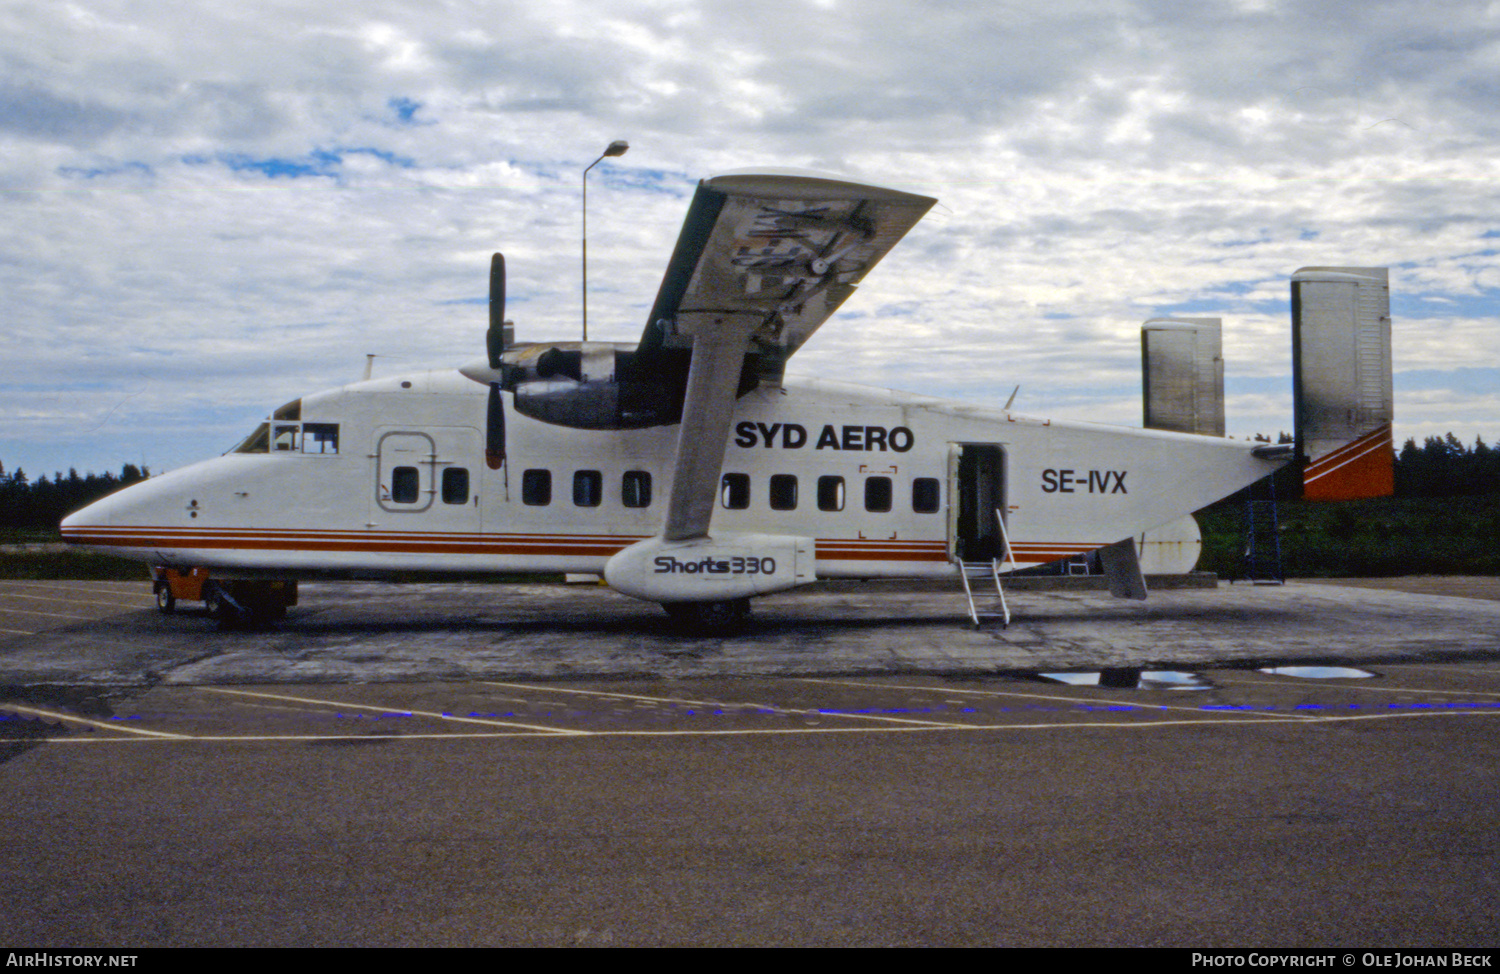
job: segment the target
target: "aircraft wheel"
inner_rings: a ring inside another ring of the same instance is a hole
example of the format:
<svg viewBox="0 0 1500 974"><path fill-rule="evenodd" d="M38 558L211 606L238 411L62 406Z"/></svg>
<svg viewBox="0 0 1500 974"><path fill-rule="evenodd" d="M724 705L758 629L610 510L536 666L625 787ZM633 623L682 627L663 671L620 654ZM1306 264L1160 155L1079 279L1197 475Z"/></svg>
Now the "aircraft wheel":
<svg viewBox="0 0 1500 974"><path fill-rule="evenodd" d="M159 582L155 588L156 605L160 613L169 614L175 611L177 598L172 594L168 582Z"/></svg>
<svg viewBox="0 0 1500 974"><path fill-rule="evenodd" d="M248 624L254 627L266 626L283 620L287 615L286 590L265 582L246 583L241 592L241 601L249 615Z"/></svg>
<svg viewBox="0 0 1500 974"><path fill-rule="evenodd" d="M204 597L205 608L208 615L213 618L223 620L232 609L218 586L210 582L205 586Z"/></svg>
<svg viewBox="0 0 1500 974"><path fill-rule="evenodd" d="M664 608L676 627L695 635L719 635L733 632L745 624L750 614L750 603L748 597L742 599L662 604Z"/></svg>
<svg viewBox="0 0 1500 974"><path fill-rule="evenodd" d="M219 622L222 629L234 629L246 623L246 614L229 599L224 591L217 584L209 583L212 588L206 588L204 593L205 607L209 616Z"/></svg>

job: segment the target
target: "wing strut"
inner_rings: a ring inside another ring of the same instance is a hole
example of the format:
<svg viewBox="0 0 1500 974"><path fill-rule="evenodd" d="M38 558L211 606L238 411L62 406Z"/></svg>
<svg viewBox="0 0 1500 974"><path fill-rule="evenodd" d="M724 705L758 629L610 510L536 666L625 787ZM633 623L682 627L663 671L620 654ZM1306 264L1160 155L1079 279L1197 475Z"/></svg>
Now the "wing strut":
<svg viewBox="0 0 1500 974"><path fill-rule="evenodd" d="M761 323L759 314L725 314L699 323L690 365L672 483L663 533L665 541L682 541L706 536L718 496L718 484L736 401L736 390L750 334Z"/></svg>

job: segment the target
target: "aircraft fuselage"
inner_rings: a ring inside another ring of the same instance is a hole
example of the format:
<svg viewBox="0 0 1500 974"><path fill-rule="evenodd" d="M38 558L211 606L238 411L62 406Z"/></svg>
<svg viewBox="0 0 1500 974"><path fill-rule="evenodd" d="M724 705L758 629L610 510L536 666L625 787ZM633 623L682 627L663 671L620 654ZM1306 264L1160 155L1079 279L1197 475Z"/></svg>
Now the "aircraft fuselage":
<svg viewBox="0 0 1500 974"><path fill-rule="evenodd" d="M236 451L136 484L69 517L62 526L66 540L159 565L210 568L218 577L374 577L393 572L601 572L611 556L659 531L680 427L608 430L575 429L538 422L511 411L506 464L491 470L484 460L486 388L451 370L366 381L309 396L282 409ZM814 540L816 578L953 576L956 561L995 557L994 510L1003 511L1016 567L1046 563L1106 546L1175 520L1272 473L1279 463L1252 455L1253 444L1220 438L1031 418L1002 410L831 381L789 379L784 385L753 390L737 401L711 536L787 536ZM717 563L660 553L652 570L672 574L715 570Z"/></svg>

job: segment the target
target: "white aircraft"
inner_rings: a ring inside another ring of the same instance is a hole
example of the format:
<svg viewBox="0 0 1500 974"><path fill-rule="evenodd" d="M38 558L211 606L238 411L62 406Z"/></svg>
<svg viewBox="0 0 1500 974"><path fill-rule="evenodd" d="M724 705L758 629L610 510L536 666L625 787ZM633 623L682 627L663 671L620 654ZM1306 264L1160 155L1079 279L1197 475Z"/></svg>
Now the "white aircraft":
<svg viewBox="0 0 1500 974"><path fill-rule="evenodd" d="M297 579L482 572L597 573L624 595L661 603L674 618L705 631L744 620L751 597L826 578L959 577L975 562L994 576L1098 550L1116 595L1145 598L1135 539L1259 480L1304 453L1327 498L1388 494L1391 462L1389 326L1383 270L1307 268L1292 283L1299 330L1297 449L1206 436L1035 418L1010 411L829 380L784 377L785 363L855 290L855 286L936 201L926 197L810 173L741 170L699 184L639 344L568 342L514 344L504 314L504 261L497 253L492 266L488 358L457 369L369 380L303 397L279 408L232 452L134 485L72 514L61 525L66 541L152 564L162 610L181 597L203 598L229 619L277 617L295 600ZM1384 388L1367 351L1338 351L1371 336L1385 337ZM1310 341L1317 328L1335 337Z"/></svg>

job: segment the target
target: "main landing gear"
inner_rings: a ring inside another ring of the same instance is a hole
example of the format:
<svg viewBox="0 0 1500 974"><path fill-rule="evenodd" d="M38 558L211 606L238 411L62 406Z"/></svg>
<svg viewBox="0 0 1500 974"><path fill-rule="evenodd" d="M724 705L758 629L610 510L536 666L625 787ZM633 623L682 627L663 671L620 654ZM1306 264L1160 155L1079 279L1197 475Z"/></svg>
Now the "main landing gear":
<svg viewBox="0 0 1500 974"><path fill-rule="evenodd" d="M750 616L750 603L748 598L727 600L668 603L662 604L676 629L695 635L725 635L738 630L744 626Z"/></svg>
<svg viewBox="0 0 1500 974"><path fill-rule="evenodd" d="M209 615L219 621L222 628L256 628L285 619L288 605L295 604L295 583L254 581L210 581L205 586L205 605Z"/></svg>

